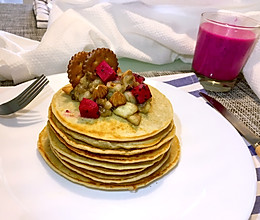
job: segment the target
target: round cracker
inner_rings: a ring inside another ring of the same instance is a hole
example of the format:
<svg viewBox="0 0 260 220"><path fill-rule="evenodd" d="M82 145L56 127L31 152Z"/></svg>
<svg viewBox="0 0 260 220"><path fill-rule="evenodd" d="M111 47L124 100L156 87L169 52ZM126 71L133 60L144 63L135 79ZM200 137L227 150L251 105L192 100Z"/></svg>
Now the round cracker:
<svg viewBox="0 0 260 220"><path fill-rule="evenodd" d="M82 69L84 73L90 72L94 73L96 68L102 61L106 61L107 64L116 72L117 72L118 66L118 61L116 56L114 53L114 52L107 48L98 48L93 50L87 55L87 56Z"/></svg>

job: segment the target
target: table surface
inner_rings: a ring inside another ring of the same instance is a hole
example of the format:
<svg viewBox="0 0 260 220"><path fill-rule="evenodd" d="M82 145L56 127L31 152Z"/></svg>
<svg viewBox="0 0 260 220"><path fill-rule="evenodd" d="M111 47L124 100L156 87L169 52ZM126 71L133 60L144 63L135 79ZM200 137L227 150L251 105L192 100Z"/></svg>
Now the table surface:
<svg viewBox="0 0 260 220"><path fill-rule="evenodd" d="M260 99L255 95L246 82L242 75L236 85L231 91L223 93L209 92L208 93L219 101L238 117L242 121L256 134L260 137ZM34 15L31 4L0 4L0 30L1 30L34 40L40 41L47 29L37 29ZM190 64L183 63L179 60L173 63L165 65L153 65L127 59L120 59L119 62L122 69L130 68L134 71L139 72L143 72L143 75L148 76L158 76L164 74L181 74L181 71L190 70ZM256 200L258 202L254 208L253 213L260 213L260 192L257 192ZM255 162L257 170L260 169L260 164L258 160ZM252 215L251 219L256 219L257 215Z"/></svg>

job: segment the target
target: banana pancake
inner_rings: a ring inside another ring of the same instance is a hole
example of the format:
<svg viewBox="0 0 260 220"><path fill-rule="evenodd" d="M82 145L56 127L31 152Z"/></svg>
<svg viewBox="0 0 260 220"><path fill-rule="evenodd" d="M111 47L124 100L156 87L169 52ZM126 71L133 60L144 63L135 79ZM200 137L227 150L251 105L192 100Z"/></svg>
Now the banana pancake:
<svg viewBox="0 0 260 220"><path fill-rule="evenodd" d="M150 147L160 142L167 134L173 130L174 130L175 133L175 126L172 120L170 124L170 125L159 133L151 137L142 140L134 141L120 142L112 141L108 141L92 138L81 134L71 130L61 124L53 114L49 108L49 121L52 126L55 130L62 137L71 137L71 139L73 139L78 140L95 147L109 149L114 149L112 150L119 148L131 149L142 148Z"/></svg>
<svg viewBox="0 0 260 220"><path fill-rule="evenodd" d="M146 151L146 157L153 152L154 155L161 150L162 146L163 145L167 142L174 138L175 134L175 130L170 131L167 135L167 136L162 139L159 143L153 146L147 147L142 149L136 148L138 149L125 150L127 149L113 149L115 150L107 149L103 149L97 148L78 140L73 139L70 135L66 135L62 134L59 130L57 133L57 127L55 130L52 125L48 121L48 127L56 136L66 147L79 154L88 157L96 157L96 159L99 159L107 161L117 160L119 162L123 162L127 158L129 159L125 162L131 162L131 156L138 155L140 161L142 154L143 156ZM117 156L121 155L121 157Z"/></svg>
<svg viewBox="0 0 260 220"><path fill-rule="evenodd" d="M90 137L108 141L116 141L120 142L129 141L135 141L151 137L159 133L171 124L173 117L173 110L170 101L160 92L156 88L149 86L152 96L151 107L147 114L139 113L142 115L142 119L139 125L135 126L125 119L114 114L108 117L100 117L95 119L91 118L85 118L80 116L79 107L79 102L72 100L71 96L67 94L61 89L56 93L55 93L51 102L51 110L52 112L61 124L71 130Z"/></svg>
<svg viewBox="0 0 260 220"><path fill-rule="evenodd" d="M132 150L121 148L120 150L119 148L115 149L108 149L98 148L90 145L78 140L74 139L69 135L67 134L65 135L56 128L55 127L54 129L52 125L49 125L50 129L55 133L57 138L65 145L70 149L77 153L87 156L88 155L87 153L105 154L118 155L123 155L128 156L145 153L146 152L158 149L160 147L165 143L174 137L175 133L175 129L170 131L167 135L167 136L162 139L159 143L149 147L143 148L136 148L130 149Z"/></svg>
<svg viewBox="0 0 260 220"><path fill-rule="evenodd" d="M97 154L90 152L76 149L76 148L71 147L63 142L58 137L48 125L47 126L48 134L52 145L56 146L57 150L62 152L62 150L63 150L67 151L62 153L64 154L70 150L74 152L79 155L83 156L87 158L103 161L115 163L120 163L127 164L148 161L153 160L165 153L170 147L170 145L172 138L171 138L164 143L158 148L147 152L135 155L128 156L122 155ZM67 149L63 147L63 148L59 147L62 143Z"/></svg>
<svg viewBox="0 0 260 220"><path fill-rule="evenodd" d="M112 175L124 175L136 173L143 171L143 170L147 168L143 167L145 168L130 169L126 170L121 170L106 168L103 167L86 164L82 164L76 161L74 161L67 157L61 154L52 147L50 143L50 147L53 152L58 159L64 164L64 163L71 164L71 167L74 163L74 166L79 167L84 167L84 169L95 172L100 173Z"/></svg>
<svg viewBox="0 0 260 220"><path fill-rule="evenodd" d="M133 163L151 160L156 158L167 151L169 149L170 145L171 144L169 144L172 139L172 137L169 141L168 139L167 142L163 143L159 149L158 148L154 150L149 151L149 152L132 155L131 156L125 155L110 155L94 154L85 150L78 149L68 145L66 145L66 147L76 153L85 157L94 158L98 160L110 162L125 163Z"/></svg>
<svg viewBox="0 0 260 220"><path fill-rule="evenodd" d="M85 186L90 188L104 190L136 190L149 184L153 182L166 174L176 166L179 160L180 154L180 146L177 138L175 141L177 143L174 143L169 152L170 152L168 160L155 172L148 176L139 180L127 183L104 183L97 181L91 179L69 169L61 163L53 153L50 147L49 139L45 127L39 135L38 144L38 148L40 153L48 165L55 171L59 174L71 181Z"/></svg>
<svg viewBox="0 0 260 220"><path fill-rule="evenodd" d="M131 182L136 181L150 175L160 168L165 161L167 160L169 156L169 152L164 154L162 158L151 166L139 172L131 174L121 175L105 174L88 170L84 165L84 164L79 163L69 160L54 150L52 150L53 152L56 156L65 166L74 171L84 176L94 180L97 181L107 183L120 183Z"/></svg>
<svg viewBox="0 0 260 220"><path fill-rule="evenodd" d="M60 153L78 162L90 165L103 167L106 168L121 170L136 169L142 168L146 168L152 165L156 162L160 160L163 156L161 155L153 160L149 160L141 162L124 164L118 163L109 162L97 160L81 156L81 155L75 153L69 149L56 138L55 135L51 135L51 130L46 128L46 131L49 135L50 143L52 147Z"/></svg>

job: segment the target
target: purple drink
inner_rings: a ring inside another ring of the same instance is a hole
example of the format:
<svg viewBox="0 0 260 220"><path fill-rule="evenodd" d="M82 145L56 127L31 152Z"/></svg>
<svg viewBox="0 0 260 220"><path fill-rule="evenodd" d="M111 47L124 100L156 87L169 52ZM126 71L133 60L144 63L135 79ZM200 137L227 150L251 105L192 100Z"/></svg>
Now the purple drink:
<svg viewBox="0 0 260 220"><path fill-rule="evenodd" d="M253 31L245 29L237 28L235 26L231 27L226 24L205 22L200 25L197 41L193 62L192 66L195 72L206 77L222 81L228 81L233 80L236 78L246 62L250 54L257 36Z"/></svg>

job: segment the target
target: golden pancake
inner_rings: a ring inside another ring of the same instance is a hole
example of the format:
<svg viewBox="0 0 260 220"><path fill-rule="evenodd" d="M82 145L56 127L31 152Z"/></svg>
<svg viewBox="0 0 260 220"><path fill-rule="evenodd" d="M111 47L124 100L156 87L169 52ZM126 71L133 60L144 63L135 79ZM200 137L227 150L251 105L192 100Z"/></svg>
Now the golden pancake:
<svg viewBox="0 0 260 220"><path fill-rule="evenodd" d="M106 155L101 154L97 154L90 152L71 147L59 139L57 135L55 135L55 134L51 128L51 126L47 126L49 136L51 143L57 146L59 141L67 147L69 149L63 148L61 148L57 151L62 151L62 149L66 149L66 151L67 151L71 150L79 155L83 156L87 158L103 161L107 162L118 163L128 164L140 162L149 161L153 160L157 158L169 150L172 138L166 142L162 144L159 148L143 153L136 155L127 156L123 155L112 155L104 154Z"/></svg>
<svg viewBox="0 0 260 220"><path fill-rule="evenodd" d="M96 119L86 118L80 117L79 106L79 102L72 100L70 95L67 95L62 89L55 93L51 103L51 110L52 112L61 124L71 130L89 137L109 141L116 141L120 142L141 140L156 135L169 126L173 119L173 110L170 102L163 94L153 87L149 85L152 95L151 107L148 113L145 114L141 113L142 117L140 124L136 126L129 122L125 119L114 114L109 117L100 117Z"/></svg>
<svg viewBox="0 0 260 220"><path fill-rule="evenodd" d="M170 124L170 125L159 133L149 138L143 139L144 140L132 141L123 142L109 141L101 140L89 137L76 132L69 129L62 125L52 113L50 109L49 110L49 121L52 126L59 135L65 139L68 137L72 137L70 139L78 140L83 142L87 145L86 146L90 145L98 148L111 149L116 150L114 149L121 148L128 149L147 148L153 146L157 144L170 132L174 132L175 135L175 126L173 122L172 120ZM132 155L133 153L134 155L134 151L130 151ZM136 152L140 154L141 151Z"/></svg>
<svg viewBox="0 0 260 220"><path fill-rule="evenodd" d="M143 168L133 169L123 170L111 169L98 166L97 166L86 164L81 163L77 161L72 160L71 158L67 157L64 155L55 150L50 144L51 149L55 155L63 164L67 163L69 167L69 164L79 168L82 167L87 170L90 171L94 171L94 172L106 174L111 175L124 175L136 173L143 171L143 170L147 168Z"/></svg>
<svg viewBox="0 0 260 220"><path fill-rule="evenodd" d="M73 161L68 158L63 156L54 150L52 150L53 152L56 156L65 166L74 171L84 176L94 180L97 181L105 183L123 183L136 181L150 175L160 168L161 167L163 163L165 163L169 156L169 153L165 153L162 158L151 166L139 172L131 174L113 175L115 174L105 174L88 170L89 167L77 162Z"/></svg>
<svg viewBox="0 0 260 220"><path fill-rule="evenodd" d="M112 169L123 170L133 169L146 168L152 165L156 162L159 161L162 157L162 155L161 155L153 160L149 160L142 162L123 164L103 161L97 160L81 156L81 155L75 153L69 149L63 144L61 143L55 135L53 135L51 129L48 129L48 127L47 127L47 131L49 135L50 142L52 147L60 153L70 158L75 161L86 164L96 166Z"/></svg>
<svg viewBox="0 0 260 220"><path fill-rule="evenodd" d="M132 150L121 148L120 150L119 148L113 149L108 149L98 148L90 145L78 140L74 139L69 135L68 134L64 134L54 125L55 129L51 124L50 127L56 135L57 138L65 145L70 149L79 154L87 156L87 152L92 153L100 154L121 155L129 156L139 154L158 149L159 148L164 144L173 138L175 133L175 129L170 131L167 135L167 136L162 139L159 143L149 147L143 148L136 148L130 149Z"/></svg>
<svg viewBox="0 0 260 220"><path fill-rule="evenodd" d="M111 155L95 154L88 152L88 151L75 148L68 145L65 146L74 152L85 157L92 158L103 161L121 163L125 164L129 163L133 163L147 161L156 159L158 157L164 153L169 149L171 139L165 143L159 148L155 150L152 150L148 152L135 155L127 156L129 155Z"/></svg>
<svg viewBox="0 0 260 220"><path fill-rule="evenodd" d="M69 149L76 153L85 157L103 161L122 163L132 163L150 160L154 159L162 154L168 150L169 146L169 141L174 138L174 132L169 133L160 143L150 148L144 148L149 150L142 151L141 149L137 149L137 150L139 154L132 154L127 153L131 150L126 151L124 148L123 150L117 149L113 151L111 150L105 150L99 151L94 148L79 141L74 140L74 141L69 138L65 136L65 140L61 138L49 124L48 125L48 129L50 129L50 138L53 139L57 139ZM91 148L91 151L79 149L82 148L78 145L80 145L84 147L88 146L88 148ZM114 154L109 154L107 153L111 152ZM134 149L131 151L136 151L136 149ZM72 144L73 146L69 145ZM72 147L75 146L77 147Z"/></svg>
<svg viewBox="0 0 260 220"><path fill-rule="evenodd" d="M38 143L38 149L43 158L50 167L58 173L72 182L80 184L90 188L98 189L103 190L136 190L139 188L146 186L166 174L177 165L180 157L180 148L179 144L178 139L174 139L176 143L174 143L172 148L171 148L169 157L167 161L155 172L148 176L137 181L126 183L104 183L97 181L95 181L69 169L60 162L53 153L50 147L49 139L45 127L41 132L39 136Z"/></svg>

